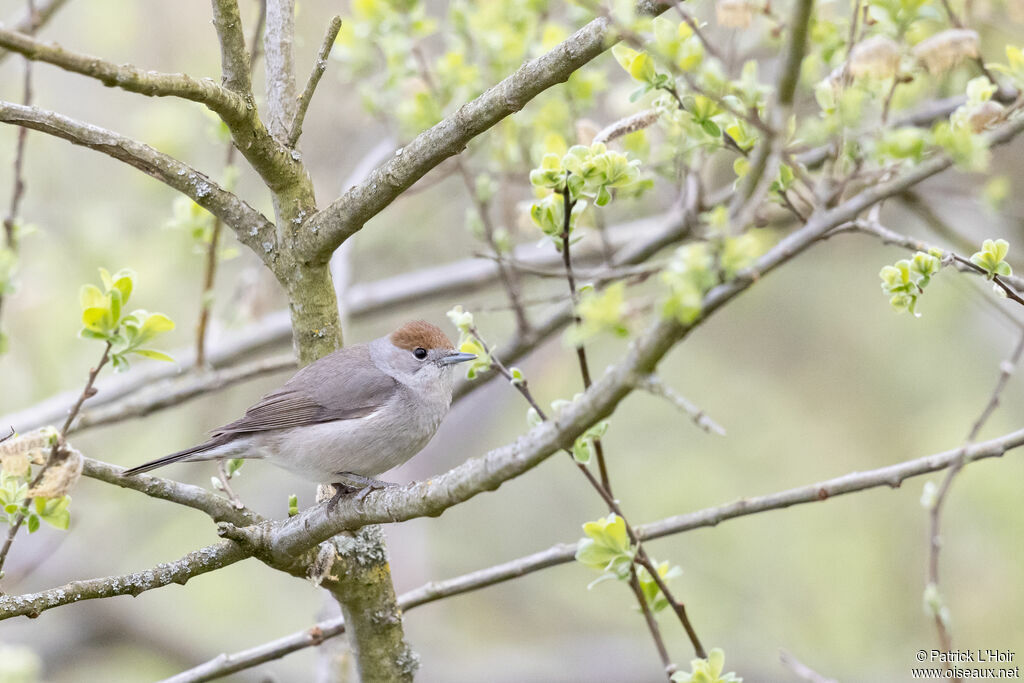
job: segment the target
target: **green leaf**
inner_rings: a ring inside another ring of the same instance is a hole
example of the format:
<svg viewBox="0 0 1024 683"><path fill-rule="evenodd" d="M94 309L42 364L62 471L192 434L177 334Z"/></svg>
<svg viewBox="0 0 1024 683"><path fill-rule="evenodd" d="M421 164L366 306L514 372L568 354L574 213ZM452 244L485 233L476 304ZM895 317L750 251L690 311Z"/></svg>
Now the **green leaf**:
<svg viewBox="0 0 1024 683"><path fill-rule="evenodd" d="M702 129L710 136L716 138L721 136L721 130L719 126L712 120L708 119L709 120L704 120L701 124Z"/></svg>
<svg viewBox="0 0 1024 683"><path fill-rule="evenodd" d="M40 524L40 520L39 516L34 513L32 513L27 517L26 524L29 534L33 533L39 529Z"/></svg>
<svg viewBox="0 0 1024 683"><path fill-rule="evenodd" d="M86 329L101 335L105 338L109 335L112 327L112 318L110 310L105 307L91 307L85 309L82 314L82 322Z"/></svg>
<svg viewBox="0 0 1024 683"><path fill-rule="evenodd" d="M113 275L113 287L120 292L122 299L122 303L126 304L130 298L134 288L134 282L135 272L129 269L122 269Z"/></svg>
<svg viewBox="0 0 1024 683"><path fill-rule="evenodd" d="M120 290L115 288L108 292L109 305L108 306L111 314L111 318L115 327L120 320L122 304L122 295Z"/></svg>
<svg viewBox="0 0 1024 683"><path fill-rule="evenodd" d="M142 344L152 339L159 334L173 330L175 326L174 322L164 314L158 313L148 314L139 330L139 334L136 340L137 343Z"/></svg>
<svg viewBox="0 0 1024 683"><path fill-rule="evenodd" d="M168 362L175 362L174 358L167 354L162 352L150 349L132 349L130 352L144 357L150 359Z"/></svg>
<svg viewBox="0 0 1024 683"><path fill-rule="evenodd" d="M84 309L105 307L106 303L106 298L102 291L94 285L90 284L86 284L81 287L79 291L80 306Z"/></svg>

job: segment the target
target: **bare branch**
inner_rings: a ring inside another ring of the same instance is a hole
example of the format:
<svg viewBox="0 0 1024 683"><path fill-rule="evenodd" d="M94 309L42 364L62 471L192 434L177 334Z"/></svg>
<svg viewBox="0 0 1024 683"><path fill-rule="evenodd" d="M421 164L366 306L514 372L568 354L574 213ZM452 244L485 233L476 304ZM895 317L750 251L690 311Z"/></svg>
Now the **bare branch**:
<svg viewBox="0 0 1024 683"><path fill-rule="evenodd" d="M183 403L193 398L265 375L297 368L293 353L287 353L226 368L218 371L198 370L179 377L145 385L138 391L116 401L84 411L69 431L74 432L98 426L146 416L153 412Z"/></svg>
<svg viewBox="0 0 1024 683"><path fill-rule="evenodd" d="M246 46L237 0L212 0L213 22L219 39L222 65L222 83L225 88L248 98L252 97L251 76L252 60Z"/></svg>
<svg viewBox="0 0 1024 683"><path fill-rule="evenodd" d="M266 522L265 518L254 512L247 510L238 510L227 500L204 488L154 476L141 474L130 477L123 477L124 468L84 456L83 475L118 487L133 490L154 498L168 501L203 512L216 522L227 522L238 525L250 525Z"/></svg>
<svg viewBox="0 0 1024 683"><path fill-rule="evenodd" d="M683 396L665 384L657 376L649 375L636 379L636 387L657 396L664 398L687 414L696 425L706 432L725 436L727 431L707 415L703 410Z"/></svg>
<svg viewBox="0 0 1024 683"><path fill-rule="evenodd" d="M1022 334L1009 357L1001 363L998 378L985 406L973 424L957 457L948 469L931 506L929 517L929 561L926 575L929 587L937 593L939 582L939 562L942 543L941 530L942 512L953 482L956 477L968 462L967 450L976 440L981 430L1000 403L1000 398L1014 370L1018 365L1024 350L1024 334ZM933 615L941 644L947 651L952 649L952 638L945 616L940 607L936 606Z"/></svg>
<svg viewBox="0 0 1024 683"><path fill-rule="evenodd" d="M318 646L326 640L345 633L345 625L342 616L331 620L319 623L303 631L232 654L224 653L203 664L163 680L159 683L200 683L218 679L233 673L251 668L265 662L274 660L301 649Z"/></svg>
<svg viewBox="0 0 1024 683"><path fill-rule="evenodd" d="M298 247L306 260L325 262L337 247L430 170L446 159L460 153L469 141L520 109L538 94L564 81L575 71L605 51L608 47L609 25L605 17L590 22L549 52L524 64L514 73L431 128L415 137L409 144L397 151L394 157L372 173L366 181L350 189L342 196L310 219L305 241ZM643 3L654 14L665 10L666 3Z"/></svg>
<svg viewBox="0 0 1024 683"><path fill-rule="evenodd" d="M122 595L137 596L143 592L175 583L183 585L193 577L222 568L246 558L248 554L233 542L221 541L215 544L190 553L176 561L160 564L151 569L126 575L74 581L60 587L25 595L0 595L0 620L18 616L38 617L43 611L85 600L107 598Z"/></svg>
<svg viewBox="0 0 1024 683"><path fill-rule="evenodd" d="M643 540L650 541L699 528L712 527L729 520L803 504L824 502L837 496L885 486L898 489L905 480L950 467L961 450L956 449L865 472L855 472L814 484L738 501L637 526L636 531ZM573 561L577 543L561 543L536 553L450 579L428 583L398 597L402 610L409 610L421 605L520 578L531 573ZM344 632L343 620L335 619L319 623L311 628L232 655L223 655L168 680L177 683L206 681L270 661L307 647L319 645L322 640ZM1024 446L1024 429L972 446L969 455L971 460L999 457L1009 450Z"/></svg>
<svg viewBox="0 0 1024 683"><path fill-rule="evenodd" d="M27 35L33 35L41 28L66 4L68 0L50 0L38 6L32 11L27 12L25 16L13 23L14 30ZM0 64L10 55L11 51L0 48Z"/></svg>
<svg viewBox="0 0 1024 683"><path fill-rule="evenodd" d="M239 120L247 118L246 105L244 98L209 79L196 79L183 74L172 74L149 71L130 65L119 65L88 55L72 52L52 43L42 43L20 32L0 28L0 46L35 61L45 62L66 70L98 80L105 85L149 96L168 96L177 97L204 104L227 120Z"/></svg>
<svg viewBox="0 0 1024 683"><path fill-rule="evenodd" d="M208 177L187 165L142 143L105 129L75 120L50 111L0 101L0 122L31 128L67 140L73 144L93 149L130 165L184 194L222 220L234 230L239 240L270 263L275 255L266 248L275 244L275 227L269 220L234 194L225 190Z"/></svg>
<svg viewBox="0 0 1024 683"><path fill-rule="evenodd" d="M264 42L265 63L267 76L266 81L267 108L269 121L268 127L272 135L280 141L286 140L296 112L296 90L293 49L294 35L294 0L267 0L266 27Z"/></svg>
<svg viewBox="0 0 1024 683"><path fill-rule="evenodd" d="M247 55L242 44L242 54L238 56L235 33L241 30L235 28L240 22L237 16L237 6L234 17L229 16L231 7L225 7L221 17L221 3L214 3L214 23L219 25L218 34L221 40L224 81L232 80L232 84L225 83L227 87L243 87L246 95L252 98L251 85L252 71L257 60L265 15L265 2L261 1L259 14L253 31L251 52ZM213 295L219 256L219 247L223 224L222 220L215 218L206 254L206 265L200 302L200 311L196 327L195 365L198 369L205 367L206 338L213 305ZM225 173L234 163L237 150L233 140L228 142L225 157ZM234 74L234 69L245 67L247 71L241 82Z"/></svg>
<svg viewBox="0 0 1024 683"><path fill-rule="evenodd" d="M332 19L328 27L317 58L302 94L299 99L296 111L290 127L287 143L288 147L294 147L301 135L303 122L315 90L326 70L329 56L342 25L341 17L336 15Z"/></svg>

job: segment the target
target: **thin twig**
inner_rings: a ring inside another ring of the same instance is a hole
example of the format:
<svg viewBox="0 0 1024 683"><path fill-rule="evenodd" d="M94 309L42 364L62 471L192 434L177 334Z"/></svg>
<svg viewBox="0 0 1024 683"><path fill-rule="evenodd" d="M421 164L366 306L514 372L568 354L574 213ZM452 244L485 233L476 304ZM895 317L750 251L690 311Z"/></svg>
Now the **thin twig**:
<svg viewBox="0 0 1024 683"><path fill-rule="evenodd" d="M927 575L928 585L937 591L939 583L939 562L942 544L941 529L941 520L943 508L954 479L965 466L967 449L974 444L981 430L999 404L1001 395L1006 386L1024 351L1024 334L1022 334L1008 359L1001 363L999 375L995 385L985 406L971 428L959 453L947 471L931 507L929 522L929 559ZM952 637L941 609L935 609L934 618L941 646L946 651L952 650Z"/></svg>
<svg viewBox="0 0 1024 683"><path fill-rule="evenodd" d="M707 655L689 619L684 605L675 598L654 564L641 544L641 537L630 524L618 503L600 481L595 478L586 465L577 461L569 450L564 449L575 465L605 502L610 511L622 519L631 542L636 546L635 560L645 568L675 612L688 636L698 657L705 659ZM547 421L548 417L532 395L525 380L516 380L508 368L494 355L474 326L469 331L489 357L495 370L513 385L536 412L542 421ZM652 632L652 637L656 638L660 637L660 632Z"/></svg>
<svg viewBox="0 0 1024 683"><path fill-rule="evenodd" d="M291 126L286 145L290 148L294 148L302 132L302 127L305 116L316 88L326 70L329 56L342 25L342 18L336 15L331 20L328 26L315 63L302 93L299 98L297 108Z"/></svg>
<svg viewBox="0 0 1024 683"><path fill-rule="evenodd" d="M99 373L109 360L112 342L107 341L99 363L90 370L87 382L82 392L70 410L46 461L31 482L29 491L38 486L47 470L60 459L61 452L64 447L64 439L71 425L85 401L97 393L94 384ZM19 513L10 527L8 534L0 551L0 573L1 573L16 534L26 519L26 515ZM34 499L28 496L22 504L25 509L29 509Z"/></svg>
<svg viewBox="0 0 1024 683"><path fill-rule="evenodd" d="M200 310L196 332L196 350L195 367L200 368L206 367L206 342L208 325L212 310L214 286L218 261L217 254L224 221L215 215L210 242L207 247L203 286L200 302ZM251 39L249 65L249 74L250 82L260 51L261 38L266 12L266 0L261 0L259 11ZM237 150L233 141L228 141L224 165L225 171L233 165Z"/></svg>
<svg viewBox="0 0 1024 683"><path fill-rule="evenodd" d="M579 298L572 264L570 234L572 219L572 213L577 201L571 198L567 181L562 193L563 201L563 228L561 236L562 257L572 305L574 322L578 327L582 322L578 312ZM613 495L601 440L594 439L594 449L599 471L601 484L610 496ZM584 387L584 390L589 389L592 383L586 351L583 343L578 343L575 348Z"/></svg>
<svg viewBox="0 0 1024 683"><path fill-rule="evenodd" d="M9 211L3 221L6 249L13 253L17 252L18 247L16 229L16 224L25 190L24 166L25 150L28 132L27 128L22 127L18 129L12 175L12 190ZM25 58L24 63L23 90L23 106L31 106L33 97L32 82L32 60ZM37 24L35 0L27 0L27 10L30 23L30 29L26 35L33 35ZM0 291L0 312L2 312L4 297Z"/></svg>
<svg viewBox="0 0 1024 683"><path fill-rule="evenodd" d="M638 577L635 563L631 563L628 583L637 601L646 624L654 642L666 674L670 681L677 668L668 653L658 625L643 593Z"/></svg>
<svg viewBox="0 0 1024 683"><path fill-rule="evenodd" d="M457 155L454 160L468 194L484 227L484 237L493 254L493 258L497 267L500 281L515 317L517 334L529 335L531 327L525 311L514 255L510 257L506 256L500 248L495 237L496 228L491 213L489 203L481 199L476 191L475 182L472 175L463 159L462 155Z"/></svg>
<svg viewBox="0 0 1024 683"><path fill-rule="evenodd" d="M69 0L49 0L36 7L33 0L26 13L20 20L9 22L8 25L12 25L15 30L26 35L35 35ZM12 53L8 50L0 48L0 63Z"/></svg>
<svg viewBox="0 0 1024 683"><path fill-rule="evenodd" d="M218 459L218 478L220 482L221 489L225 494L228 499L235 508L240 510L246 507L230 484L231 475L227 469L227 461L223 459Z"/></svg>
<svg viewBox="0 0 1024 683"><path fill-rule="evenodd" d="M654 375L646 375L637 379L636 387L657 396L664 398L686 413L697 426L704 431L722 436L726 435L726 430L706 414L703 410L667 385Z"/></svg>
<svg viewBox="0 0 1024 683"><path fill-rule="evenodd" d="M681 0L673 3L676 13L679 14L684 23L686 23L697 37L704 47L707 53L724 63L728 60L725 57L713 42L708 39L692 16L683 8Z"/></svg>
<svg viewBox="0 0 1024 683"><path fill-rule="evenodd" d="M469 197L484 228L484 238L493 255L499 278L515 317L516 333L525 336L529 335L531 328L521 296L519 279L516 272L514 258L507 258L498 244L495 236L497 228L491 214L489 201L482 200L478 193L474 178L461 154L454 156L454 163ZM441 100L441 93L421 46L417 44L410 50L417 63L420 74L428 89L440 107L444 104Z"/></svg>
<svg viewBox="0 0 1024 683"><path fill-rule="evenodd" d="M855 0L848 34L847 45L846 58L848 62L853 49L858 41L858 23L862 0Z"/></svg>

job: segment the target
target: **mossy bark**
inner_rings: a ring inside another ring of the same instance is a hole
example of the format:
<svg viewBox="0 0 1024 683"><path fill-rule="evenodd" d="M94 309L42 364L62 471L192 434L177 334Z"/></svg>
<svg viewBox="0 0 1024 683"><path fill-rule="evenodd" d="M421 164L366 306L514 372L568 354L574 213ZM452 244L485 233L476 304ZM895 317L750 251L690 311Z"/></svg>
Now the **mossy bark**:
<svg viewBox="0 0 1024 683"><path fill-rule="evenodd" d="M339 565L346 568L331 591L341 607L346 623L346 632L362 683L411 681L418 660L405 641L401 617L390 572L384 536L379 525L362 528L352 536L340 536L333 539L344 559ZM343 339L337 300L328 264L304 264L296 260L286 245L277 260L276 274L288 294L293 330L293 342L301 365L305 365L341 347ZM304 210L305 202L279 198L277 204L279 225L295 226L294 217ZM278 227L279 244L285 245L292 243L291 229L282 230Z"/></svg>

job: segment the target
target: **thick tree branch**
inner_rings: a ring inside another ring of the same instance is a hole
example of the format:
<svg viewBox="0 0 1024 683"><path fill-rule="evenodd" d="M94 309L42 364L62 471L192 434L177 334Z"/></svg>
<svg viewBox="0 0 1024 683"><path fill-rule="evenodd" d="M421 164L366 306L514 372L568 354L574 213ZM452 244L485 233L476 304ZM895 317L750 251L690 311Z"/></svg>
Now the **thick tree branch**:
<svg viewBox="0 0 1024 683"><path fill-rule="evenodd" d="M220 46L222 75L222 84L227 90L237 93L250 100L252 96L251 77L251 57L247 48L237 0L212 0L213 23L217 33Z"/></svg>
<svg viewBox="0 0 1024 683"><path fill-rule="evenodd" d="M0 101L0 122L31 128L67 140L73 144L89 148L129 164L187 196L222 220L233 229L240 240L266 261L272 261L273 255L266 247L274 244L274 225L264 216L234 194L225 190L208 177L187 165L142 143L102 128L78 121L50 111Z"/></svg>
<svg viewBox="0 0 1024 683"><path fill-rule="evenodd" d="M636 531L642 540L650 541L699 528L712 527L729 520L803 504L823 502L838 496L881 487L899 488L907 479L952 467L961 452L959 448L868 471L851 473L812 484L762 496L741 499L734 502L637 526ZM443 581L431 582L401 595L397 601L404 611L421 605L509 581L543 569L572 562L577 548L577 543L560 543L539 552ZM176 683L207 681L270 661L304 648L318 645L324 640L344 632L344 619L334 619L319 623L310 628L231 655L225 654L167 680ZM1006 451L1024 446L1024 429L970 447L967 456L971 461L1003 456Z"/></svg>
<svg viewBox="0 0 1024 683"><path fill-rule="evenodd" d="M0 46L34 61L49 63L62 69L98 80L105 85L148 96L169 96L182 98L203 104L227 120L241 120L247 117L246 102L244 98L209 79L195 79L187 75L162 73L146 70L130 65L118 65L99 58L67 50L54 43L43 43L17 31L0 28Z"/></svg>
<svg viewBox="0 0 1024 683"><path fill-rule="evenodd" d="M417 136L360 184L351 188L342 196L310 219L303 241L298 244L304 259L325 263L337 247L429 171L446 159L460 153L470 140L522 108L532 99L549 88L565 81L572 73L598 56L609 47L610 30L608 20L602 17L590 22L549 52L526 63L511 75L431 128ZM647 2L641 4L643 9L652 13L664 11L668 3Z"/></svg>

